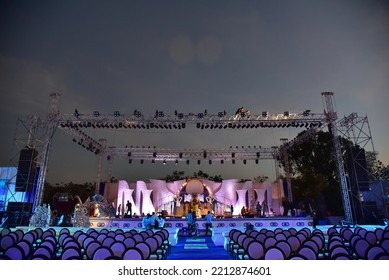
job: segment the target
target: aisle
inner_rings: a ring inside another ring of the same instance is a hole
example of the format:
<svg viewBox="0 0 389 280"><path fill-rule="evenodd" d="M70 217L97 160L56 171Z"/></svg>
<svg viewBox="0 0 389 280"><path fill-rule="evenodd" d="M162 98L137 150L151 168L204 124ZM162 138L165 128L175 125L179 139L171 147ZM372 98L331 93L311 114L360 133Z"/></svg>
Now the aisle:
<svg viewBox="0 0 389 280"><path fill-rule="evenodd" d="M171 253L167 259L170 260L229 260L231 259L230 255L226 252L224 248L215 246L210 236L200 236L196 239L189 237L179 237L178 243L172 249Z"/></svg>

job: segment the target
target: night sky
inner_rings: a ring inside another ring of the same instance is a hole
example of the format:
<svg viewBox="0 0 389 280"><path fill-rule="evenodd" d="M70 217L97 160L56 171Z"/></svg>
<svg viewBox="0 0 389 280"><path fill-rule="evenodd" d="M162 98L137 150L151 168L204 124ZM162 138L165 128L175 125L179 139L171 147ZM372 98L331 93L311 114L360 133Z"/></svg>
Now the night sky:
<svg viewBox="0 0 389 280"><path fill-rule="evenodd" d="M8 1L0 0L0 145L0 167L10 166L10 160L14 155L14 136L18 117L33 114L44 117L49 109L50 102L49 93L61 92L60 113L72 113L76 107L80 113L91 113L96 110L102 113L112 114L115 110L128 114L136 109L147 115L153 115L157 109L173 116L175 110L186 113L210 112L215 114L224 110L231 115L241 106L256 114L266 111L272 113L301 112L307 109L320 113L324 110L321 91L334 91L337 111L340 117L356 112L361 116L367 115L375 149L384 163L389 164L389 132L388 117L389 93L389 2L376 0L368 1L353 0L319 1L310 0L276 1L123 1ZM280 138L293 139L299 131L295 129L266 128L253 130L224 130L200 131L194 127L178 131L145 131L123 130L111 131L89 130L88 133L97 139L106 138L110 146L150 145L165 148L227 148L232 145L269 147L280 144ZM115 161L112 168L112 177L132 181L163 177L174 170L184 170L188 176L199 170L226 178L251 179L261 174L274 178L274 161L261 161L258 166L253 162L232 164L208 163L186 165L139 163L129 165L127 161ZM58 129L53 139L47 178L50 183L69 182L95 182L97 169L97 156L72 142L72 138ZM102 178L107 180L108 166L104 162Z"/></svg>

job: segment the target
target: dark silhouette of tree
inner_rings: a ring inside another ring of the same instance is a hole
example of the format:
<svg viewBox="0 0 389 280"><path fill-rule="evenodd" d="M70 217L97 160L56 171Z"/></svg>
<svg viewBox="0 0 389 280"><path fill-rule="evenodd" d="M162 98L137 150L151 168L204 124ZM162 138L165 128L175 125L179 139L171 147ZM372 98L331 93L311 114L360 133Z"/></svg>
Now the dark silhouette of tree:
<svg viewBox="0 0 389 280"><path fill-rule="evenodd" d="M289 161L293 196L296 208L301 203L307 204L308 203L323 216L330 212L334 215L343 215L343 210L341 192L337 171L336 161L333 155L333 150L332 135L328 132L319 132L309 139L298 144L293 145L288 151L288 157ZM346 139L340 138L341 145L345 155L350 142ZM299 134L305 133L305 131Z"/></svg>

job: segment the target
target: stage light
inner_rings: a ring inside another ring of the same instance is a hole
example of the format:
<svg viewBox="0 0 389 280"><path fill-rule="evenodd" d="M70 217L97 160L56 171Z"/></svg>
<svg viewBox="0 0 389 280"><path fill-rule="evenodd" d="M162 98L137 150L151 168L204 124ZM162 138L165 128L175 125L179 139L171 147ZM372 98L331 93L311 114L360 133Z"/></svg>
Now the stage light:
<svg viewBox="0 0 389 280"><path fill-rule="evenodd" d="M233 164L235 164L235 160L233 158L232 163Z"/></svg>
<svg viewBox="0 0 389 280"><path fill-rule="evenodd" d="M153 152L153 158L156 158L157 153L155 152Z"/></svg>
<svg viewBox="0 0 389 280"><path fill-rule="evenodd" d="M263 113L262 111L262 117L267 118L268 116L268 112L264 111Z"/></svg>
<svg viewBox="0 0 389 280"><path fill-rule="evenodd" d="M224 164L224 160L222 158L221 163L222 164Z"/></svg>
<svg viewBox="0 0 389 280"><path fill-rule="evenodd" d="M243 164L246 164L247 162L245 158L243 161Z"/></svg>
<svg viewBox="0 0 389 280"><path fill-rule="evenodd" d="M211 165L212 164L212 160L209 160L209 164Z"/></svg>
<svg viewBox="0 0 389 280"><path fill-rule="evenodd" d="M186 164L189 165L189 160L186 160Z"/></svg>
<svg viewBox="0 0 389 280"><path fill-rule="evenodd" d="M200 165L201 161L199 160L198 159L197 164Z"/></svg>
<svg viewBox="0 0 389 280"><path fill-rule="evenodd" d="M140 164L143 164L144 162L144 160L142 158L140 161Z"/></svg>
<svg viewBox="0 0 389 280"><path fill-rule="evenodd" d="M163 165L166 165L166 160L163 160Z"/></svg>
<svg viewBox="0 0 389 280"><path fill-rule="evenodd" d="M178 160L176 158L175 163L175 165L178 165Z"/></svg>
<svg viewBox="0 0 389 280"><path fill-rule="evenodd" d="M129 159L129 164L133 163L132 162L132 159Z"/></svg>
<svg viewBox="0 0 389 280"><path fill-rule="evenodd" d="M118 111L114 111L114 117L119 117L120 116L120 112Z"/></svg>
<svg viewBox="0 0 389 280"><path fill-rule="evenodd" d="M93 114L94 117L99 117L100 115L99 111L94 111Z"/></svg>

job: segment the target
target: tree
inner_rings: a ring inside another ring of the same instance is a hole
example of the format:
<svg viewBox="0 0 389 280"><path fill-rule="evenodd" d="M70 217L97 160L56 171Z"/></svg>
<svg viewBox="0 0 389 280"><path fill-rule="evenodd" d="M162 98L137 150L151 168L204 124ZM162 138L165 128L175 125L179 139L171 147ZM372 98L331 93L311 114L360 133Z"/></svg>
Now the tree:
<svg viewBox="0 0 389 280"><path fill-rule="evenodd" d="M385 180L389 180L389 165L385 165L379 160L378 159L378 152L367 151L365 154L366 158L366 164L369 176L369 180L372 181Z"/></svg>
<svg viewBox="0 0 389 280"><path fill-rule="evenodd" d="M343 215L341 192L338 177L335 158L333 156L333 150L332 135L328 132L319 132L302 143L292 145L288 150L288 156L292 185L293 196L296 204L301 202L310 203L312 207L317 209L322 216L326 215L326 212L330 212L336 215ZM347 150L346 147L351 143L346 139L341 138L340 141L345 155ZM301 136L306 131L302 131L297 137ZM281 164L284 164L281 157Z"/></svg>

